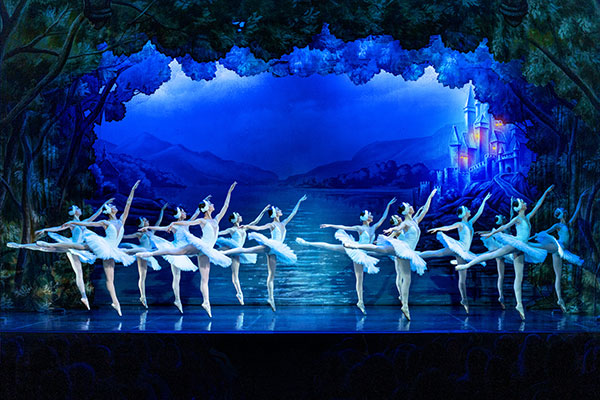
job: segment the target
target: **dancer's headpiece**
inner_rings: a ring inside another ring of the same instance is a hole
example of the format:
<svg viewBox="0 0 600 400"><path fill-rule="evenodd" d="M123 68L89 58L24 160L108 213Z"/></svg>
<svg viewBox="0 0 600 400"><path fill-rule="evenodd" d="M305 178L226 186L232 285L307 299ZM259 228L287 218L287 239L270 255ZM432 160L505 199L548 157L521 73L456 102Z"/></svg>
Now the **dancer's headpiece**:
<svg viewBox="0 0 600 400"><path fill-rule="evenodd" d="M364 210L361 214L360 219L362 221L366 221L371 217L372 219L372 215L368 210Z"/></svg>
<svg viewBox="0 0 600 400"><path fill-rule="evenodd" d="M174 216L175 219L179 219L185 211L181 208L180 207L176 207L176 212Z"/></svg>
<svg viewBox="0 0 600 400"><path fill-rule="evenodd" d="M271 218L275 218L276 217L278 212L282 212L281 211L278 207L272 205L270 215Z"/></svg>
<svg viewBox="0 0 600 400"><path fill-rule="evenodd" d="M391 217L391 221L393 225L399 225L401 222L401 218L397 215L392 215Z"/></svg>
<svg viewBox="0 0 600 400"><path fill-rule="evenodd" d="M402 204L404 208L402 212L402 215L407 215L409 211L410 207L410 204L406 202L403 202Z"/></svg>
<svg viewBox="0 0 600 400"><path fill-rule="evenodd" d="M140 222L138 226L139 228L143 228L144 227L146 222L147 222L147 219L144 217L139 217L139 220Z"/></svg>
<svg viewBox="0 0 600 400"><path fill-rule="evenodd" d="M236 223L240 220L240 214L236 212L233 212L232 214L232 218L230 218L231 223L235 224Z"/></svg>
<svg viewBox="0 0 600 400"><path fill-rule="evenodd" d="M459 218L463 218L466 214L468 210L469 209L465 206L460 206L459 209L458 216Z"/></svg>
<svg viewBox="0 0 600 400"><path fill-rule="evenodd" d="M554 217L558 219L562 219L565 214L566 214L566 210L564 208L558 207L554 212Z"/></svg>
<svg viewBox="0 0 600 400"><path fill-rule="evenodd" d="M76 205L72 205L72 206L68 213L70 214L68 215L74 216L77 210L80 210L78 206Z"/></svg>
<svg viewBox="0 0 600 400"><path fill-rule="evenodd" d="M516 213L517 212L522 208L525 203L524 202L521 198L518 198L514 201L516 201L517 205L513 205L513 209Z"/></svg>
<svg viewBox="0 0 600 400"><path fill-rule="evenodd" d="M112 206L109 204L105 204L103 207L103 213L106 214L112 214Z"/></svg>
<svg viewBox="0 0 600 400"><path fill-rule="evenodd" d="M209 207L213 204L210 202L210 197L211 199L212 195L207 195L200 204L203 204L203 207L200 208L200 211L204 213L208 211Z"/></svg>

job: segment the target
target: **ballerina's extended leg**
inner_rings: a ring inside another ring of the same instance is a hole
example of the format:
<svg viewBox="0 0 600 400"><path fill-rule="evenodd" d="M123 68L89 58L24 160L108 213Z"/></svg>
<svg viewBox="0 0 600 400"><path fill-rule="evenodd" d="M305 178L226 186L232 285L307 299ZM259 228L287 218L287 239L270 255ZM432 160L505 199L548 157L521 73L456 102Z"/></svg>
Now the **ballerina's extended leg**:
<svg viewBox="0 0 600 400"><path fill-rule="evenodd" d="M563 264L562 259L558 253L553 253L552 255L553 267L555 275L555 289L557 296L557 303L561 308L561 310L565 313L567 312L565 303L562 297L561 288L562 266Z"/></svg>
<svg viewBox="0 0 600 400"><path fill-rule="evenodd" d="M458 286L461 299L460 303L464 308L467 314L469 314L469 304L467 294L466 282L467 278L467 270L459 270L458 273L459 278L458 281ZM456 257L457 263L463 265L464 261L461 257Z"/></svg>
<svg viewBox="0 0 600 400"><path fill-rule="evenodd" d="M524 307L522 301L522 285L524 269L524 256L521 252L521 254L515 255L514 259L515 277L514 284L513 286L517 303L516 308L519 313L522 320L525 320Z"/></svg>
<svg viewBox="0 0 600 400"><path fill-rule="evenodd" d="M239 278L240 258L233 256L232 259L231 269L232 273L232 282L236 291L236 296L241 305L244 305L243 293L241 289Z"/></svg>
<svg viewBox="0 0 600 400"><path fill-rule="evenodd" d="M140 301L145 308L148 308L146 299L145 290L145 284L147 273L147 261L141 258L137 258L138 273L139 275L138 286L140 293Z"/></svg>
<svg viewBox="0 0 600 400"><path fill-rule="evenodd" d="M306 246L323 249L327 250L341 253L345 253L345 251L343 245L339 244L334 244L323 242L309 242L301 238L297 238L296 241L299 244Z"/></svg>
<svg viewBox="0 0 600 400"><path fill-rule="evenodd" d="M75 273L75 280L81 296L80 301L85 305L88 310L90 310L89 302L87 296L85 289L85 284L83 278L83 274L81 261L78 256L68 253L66 255L69 260L72 267Z"/></svg>
<svg viewBox="0 0 600 400"><path fill-rule="evenodd" d="M402 306L401 310L408 320L411 320L409 309L409 293L411 282L411 271L410 262L407 260L399 259L399 264L401 276Z"/></svg>
<svg viewBox="0 0 600 400"><path fill-rule="evenodd" d="M200 289L203 299L202 307L207 311L208 315L212 318L211 308L210 304L209 293L209 287L208 287L210 271L210 261L208 257L204 255L200 255L198 258L198 265L200 273L201 278L200 283Z"/></svg>
<svg viewBox="0 0 600 400"><path fill-rule="evenodd" d="M498 300L503 310L504 308L505 310L505 305L503 291L505 268L504 260L500 258L496 259L497 264L498 278L497 283L497 287L499 295L499 296Z"/></svg>
<svg viewBox="0 0 600 400"><path fill-rule="evenodd" d="M362 264L353 263L355 275L356 284L355 286L358 299L357 306L362 313L366 315L366 310L364 305L363 296L363 284L364 270Z"/></svg>
<svg viewBox="0 0 600 400"><path fill-rule="evenodd" d="M180 284L181 270L172 264L171 263L172 281L172 288L174 295L175 299L174 304L180 312L180 313L184 314L183 313L182 305L180 295Z"/></svg>
<svg viewBox="0 0 600 400"><path fill-rule="evenodd" d="M109 293L112 301L111 305L117 312L121 317L122 315L120 305L117 297L115 288L114 283L114 273L115 267L114 260L111 259L107 260L103 260L103 265L106 278L106 286Z"/></svg>
<svg viewBox="0 0 600 400"><path fill-rule="evenodd" d="M276 264L277 260L275 255L270 254L267 256L268 270L267 284L268 296L268 303L275 312L276 310L274 298L274 280L276 269Z"/></svg>
<svg viewBox="0 0 600 400"><path fill-rule="evenodd" d="M457 265L455 268L458 271L465 270L477 264L493 259L502 257L515 251L515 250L510 244L499 249L492 251L484 253L480 255L471 261L466 264Z"/></svg>

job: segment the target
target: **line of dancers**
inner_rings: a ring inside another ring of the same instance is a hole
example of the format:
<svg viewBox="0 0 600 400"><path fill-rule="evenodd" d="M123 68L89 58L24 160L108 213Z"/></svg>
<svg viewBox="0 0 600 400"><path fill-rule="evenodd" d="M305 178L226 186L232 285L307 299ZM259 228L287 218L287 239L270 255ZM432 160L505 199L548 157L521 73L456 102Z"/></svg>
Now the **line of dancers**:
<svg viewBox="0 0 600 400"><path fill-rule="evenodd" d="M133 186L121 215L117 219L118 209L110 198L89 218L81 220L82 211L75 205L68 211L72 219L60 226L38 230L37 235L47 234L54 242L39 241L26 244L8 243L8 247L66 254L75 273L76 284L81 294L81 301L89 309L82 270L82 263L94 264L97 259L102 260L112 307L122 315L114 284L114 269L116 264L127 266L137 262L139 278L138 285L142 305L147 308L145 284L148 266L153 270L162 269L156 257L162 257L171 266L174 305L183 314L180 292L181 271L199 271L202 306L212 318L208 287L211 264L230 269L238 303L245 305L239 278L240 264L256 264L258 254L265 254L267 266L267 302L275 312L274 283L277 265L294 265L297 260L296 254L285 243L287 226L296 215L307 196L302 196L286 219L278 207L267 205L252 222L244 225L242 215L234 211L228 218L232 226L220 232L219 225L226 214L236 182L231 185L220 211L214 216L215 207L209 195L200 202L194 214L188 219L184 209L176 207L175 221L165 226L161 224L167 204L162 207L158 220L152 226L146 218L140 218L137 232L124 236L124 228L139 180ZM566 307L561 295L560 280L563 260L580 266L584 260L567 250L570 243L569 227L574 221L581 205L582 195L572 218L567 223L565 210L559 207L553 215L560 221L548 229L531 236L531 220L552 190L552 185L543 194L531 212L526 213L527 205L522 199L511 199L511 220L496 215L496 226L492 231L480 233L488 252L478 255L470 251L475 232L473 226L483 213L490 194L485 196L474 216L466 206L460 206L457 211L458 220L455 224L430 229L436 236L442 247L438 250L416 251L421 232L419 225L429 210L437 189L432 191L423 206L416 211L409 203L402 203L390 220L392 227L377 236L376 231L383 225L396 198L390 200L376 224L370 210L360 212L360 224L349 226L323 223L320 227L336 229L334 236L338 243L309 242L299 237L295 241L301 245L345 254L353 262L358 308L366 315L363 297L363 274L378 274L380 257L392 258L395 268L397 289L402 313L410 320L409 299L412 271L422 276L427 269L426 259L437 257L451 257L459 276L458 285L463 307L469 314L469 306L466 290L467 269L495 258L497 264L499 303L505 309L503 286L505 261L511 262L515 269L514 290L517 304L516 309L524 321L525 315L522 299L522 282L525 262L542 263L548 254L552 255L558 304L566 313ZM201 238L192 234L188 228L199 225L202 230ZM157 235L157 231L173 233L172 242ZM458 231L458 240L443 233L454 230ZM246 247L246 239L255 240L259 245ZM123 239L137 239L139 244L121 243ZM266 213L273 221L259 225ZM504 233L513 226L517 229L515 236ZM103 236L87 228L103 228ZM71 237L62 236L58 232L70 230ZM258 232L269 230L270 238ZM101 213L108 218L96 222ZM357 232L357 241L349 232ZM198 258L195 265L191 257Z"/></svg>

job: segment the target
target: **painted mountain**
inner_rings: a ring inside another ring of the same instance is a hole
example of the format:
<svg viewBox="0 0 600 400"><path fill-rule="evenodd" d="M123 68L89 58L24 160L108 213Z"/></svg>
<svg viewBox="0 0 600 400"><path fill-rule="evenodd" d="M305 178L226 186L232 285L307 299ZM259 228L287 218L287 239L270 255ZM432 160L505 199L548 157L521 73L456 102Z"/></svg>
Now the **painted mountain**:
<svg viewBox="0 0 600 400"><path fill-rule="evenodd" d="M435 131L431 136L385 141L376 141L362 148L349 160L338 161L317 167L303 174L291 176L285 180L286 184L298 186L333 187L344 184L348 187L366 187L377 185L378 181L398 184L402 186L409 187L426 175L430 169L441 168L449 165L449 152L448 145L450 132L453 124L448 124Z"/></svg>
<svg viewBox="0 0 600 400"><path fill-rule="evenodd" d="M229 184L234 181L244 184L265 184L277 182L278 178L276 174L249 164L223 159L208 151L198 152L189 149L184 146L167 142L156 137L149 133L144 132L128 143L113 147L109 145L105 147L107 153L120 154L143 160L154 165L156 169L171 173L177 177L187 185L218 184L222 183ZM108 142L101 142L94 147L98 148Z"/></svg>

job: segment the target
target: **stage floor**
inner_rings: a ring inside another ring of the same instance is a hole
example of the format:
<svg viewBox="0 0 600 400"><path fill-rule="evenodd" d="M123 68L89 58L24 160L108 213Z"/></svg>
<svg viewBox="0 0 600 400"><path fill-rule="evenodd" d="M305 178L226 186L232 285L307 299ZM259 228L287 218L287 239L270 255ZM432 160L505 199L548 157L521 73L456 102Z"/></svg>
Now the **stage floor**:
<svg viewBox="0 0 600 400"><path fill-rule="evenodd" d="M407 321L398 307L386 306L369 306L365 317L353 306L280 306L275 314L268 306L214 306L212 320L201 307L186 306L184 315L179 314L175 307L155 307L145 310L140 307L123 307L123 316L119 317L111 307L103 307L89 311L70 310L63 313L42 313L4 312L0 314L0 332L77 333L119 332L184 333L397 333L405 332L418 333L520 332L559 333L600 333L600 324L595 316L564 315L559 311L528 310L526 315L527 320L522 322L514 309L503 310L486 307L471 307L471 314L467 316L462 308L447 306L416 306L411 308L412 321Z"/></svg>

